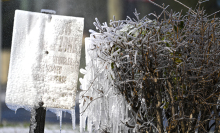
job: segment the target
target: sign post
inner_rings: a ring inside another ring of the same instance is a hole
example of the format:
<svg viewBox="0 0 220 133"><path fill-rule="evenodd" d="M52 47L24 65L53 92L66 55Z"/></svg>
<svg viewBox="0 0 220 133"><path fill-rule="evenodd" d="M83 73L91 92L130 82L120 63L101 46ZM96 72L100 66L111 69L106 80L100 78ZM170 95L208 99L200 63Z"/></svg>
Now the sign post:
<svg viewBox="0 0 220 133"><path fill-rule="evenodd" d="M50 14L29 12L27 11L16 10L15 15L10 62L5 102L9 108L15 110L19 108L31 108L31 110L37 109L34 113L38 126L33 124L29 127L36 127L36 131L42 132L43 126L39 125L37 121L41 122L45 120L45 108L50 109L55 109L72 110L75 106L75 102L79 69L81 50L83 32L84 22L84 18L54 15Z"/></svg>
<svg viewBox="0 0 220 133"><path fill-rule="evenodd" d="M40 102L38 107L33 108L31 111L31 118L30 129L29 133L44 133L45 122L46 112L46 108L43 107L43 102Z"/></svg>
<svg viewBox="0 0 220 133"><path fill-rule="evenodd" d="M2 65L2 47L1 49L2 45L2 1L0 1L0 61ZM2 105L1 107L2 101L0 97L0 125L2 123L1 118L2 120L1 116L2 118L1 114L2 116ZM0 96L2 92L2 90L1 85L2 87L2 81L0 84ZM1 69L2 71L2 67L0 64L0 75L2 75Z"/></svg>

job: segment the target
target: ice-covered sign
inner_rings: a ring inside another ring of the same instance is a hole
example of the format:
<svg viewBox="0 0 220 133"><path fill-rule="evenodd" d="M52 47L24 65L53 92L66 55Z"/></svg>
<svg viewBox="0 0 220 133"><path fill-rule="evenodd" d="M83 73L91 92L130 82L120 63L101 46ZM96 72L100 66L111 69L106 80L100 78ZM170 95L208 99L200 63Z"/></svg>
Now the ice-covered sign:
<svg viewBox="0 0 220 133"><path fill-rule="evenodd" d="M75 106L75 101L79 68L84 22L84 18L54 15L38 13L16 10L15 14L11 54L8 78L6 94L6 104L12 107L34 106L39 104L42 100L44 107L55 108L70 109Z"/></svg>

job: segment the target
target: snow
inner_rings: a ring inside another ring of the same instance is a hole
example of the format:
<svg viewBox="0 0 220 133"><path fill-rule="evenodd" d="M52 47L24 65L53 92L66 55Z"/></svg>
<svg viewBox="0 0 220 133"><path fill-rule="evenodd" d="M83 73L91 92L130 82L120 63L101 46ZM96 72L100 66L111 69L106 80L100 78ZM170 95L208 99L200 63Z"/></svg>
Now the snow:
<svg viewBox="0 0 220 133"><path fill-rule="evenodd" d="M19 127L2 127L4 128L0 128L0 133L28 133L29 132L29 128ZM45 128L44 133L60 133L60 130L58 129L46 129ZM79 133L79 131L74 131L70 129L66 130L62 130L62 133Z"/></svg>
<svg viewBox="0 0 220 133"><path fill-rule="evenodd" d="M34 108L32 109L31 110L30 126L30 130L32 130L29 132L33 133L35 128L37 127L37 123L35 118L36 114L36 110Z"/></svg>

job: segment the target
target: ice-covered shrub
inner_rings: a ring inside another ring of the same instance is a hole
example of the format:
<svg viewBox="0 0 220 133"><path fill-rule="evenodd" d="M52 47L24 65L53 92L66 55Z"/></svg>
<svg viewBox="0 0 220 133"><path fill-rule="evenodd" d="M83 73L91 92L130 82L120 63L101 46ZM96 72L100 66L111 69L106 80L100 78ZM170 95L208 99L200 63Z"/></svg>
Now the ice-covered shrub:
<svg viewBox="0 0 220 133"><path fill-rule="evenodd" d="M183 132L208 132L213 128L216 133L220 132L219 117L220 109L219 105L220 83L220 23L219 18L215 18L215 13L210 15L205 14L205 10L201 6L200 0L196 11L189 9L185 16L179 12L167 11L165 6L159 6L164 10L158 15L153 13L149 14L155 16L155 20L151 20L146 17L139 19L139 14L135 11L136 20L129 17L125 20L111 21L109 26L105 23L101 25L97 18L94 24L100 32L91 31L91 35L86 44L87 49L86 66L85 70L80 71L86 75L81 79L82 87L82 91L80 97L81 121L81 128L86 128L85 123L87 117L88 124L87 129L91 132L94 130L106 132L161 132Z"/></svg>

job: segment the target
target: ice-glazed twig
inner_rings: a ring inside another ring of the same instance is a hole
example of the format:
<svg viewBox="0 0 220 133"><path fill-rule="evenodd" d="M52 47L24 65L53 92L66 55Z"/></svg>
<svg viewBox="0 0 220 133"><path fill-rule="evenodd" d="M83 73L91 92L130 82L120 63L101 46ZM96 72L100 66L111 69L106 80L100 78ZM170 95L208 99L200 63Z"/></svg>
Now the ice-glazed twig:
<svg viewBox="0 0 220 133"><path fill-rule="evenodd" d="M220 12L220 10L218 11L217 11L207 16L207 18Z"/></svg>
<svg viewBox="0 0 220 133"><path fill-rule="evenodd" d="M154 2L150 0L149 1L149 2L161 8L162 9L163 9L165 8L161 6ZM165 10L165 12L168 16L169 14L169 12Z"/></svg>
<svg viewBox="0 0 220 133"><path fill-rule="evenodd" d="M197 117L190 113L187 117L188 109L183 106L183 102L187 102L187 106L192 107L199 104L198 108L209 106L215 107L220 103L215 100L212 104L209 100L220 94L218 78L219 76L220 59L219 48L219 32L220 22L215 18L209 19L205 14L205 10L198 10L198 14L187 7L189 10L185 16L182 15L182 11L176 13L172 11L168 14L166 13L167 7L163 4L163 10L158 17L154 12L155 19L151 20L146 17L139 19L137 11L134 12L136 17L135 20L129 17L125 20L118 21L112 20L109 28L107 25L100 27L106 32L92 35L90 39L92 40L90 45L94 48L89 52L90 59L87 65L88 71L85 72L85 77L83 89L80 101L82 122L81 131L85 128L86 119L88 116L88 131L95 131L102 130L108 132L116 132L120 131L127 132L133 131L138 132L145 132L151 129L157 132L166 132L179 128L185 132L189 129L195 132L194 128L202 127L196 123ZM209 120L205 118L200 118L197 123L202 123ZM187 125L181 122L189 119L192 123ZM219 117L217 112L211 116ZM160 20L163 13L165 18ZM217 95L210 95L215 91ZM172 124L177 122L177 126ZM197 99L193 100L194 95ZM207 97L210 98L204 102ZM97 21L97 25L101 24ZM189 99L191 101L183 101ZM214 110L210 109L210 112Z"/></svg>
<svg viewBox="0 0 220 133"><path fill-rule="evenodd" d="M92 102L98 99L103 97L104 96L99 96L101 97L98 97L94 99L90 102L89 103L86 107L80 114L83 114Z"/></svg>
<svg viewBox="0 0 220 133"><path fill-rule="evenodd" d="M185 7L189 9L189 11L195 14L198 14L190 8L184 4L177 0L175 0L173 1L177 2Z"/></svg>

